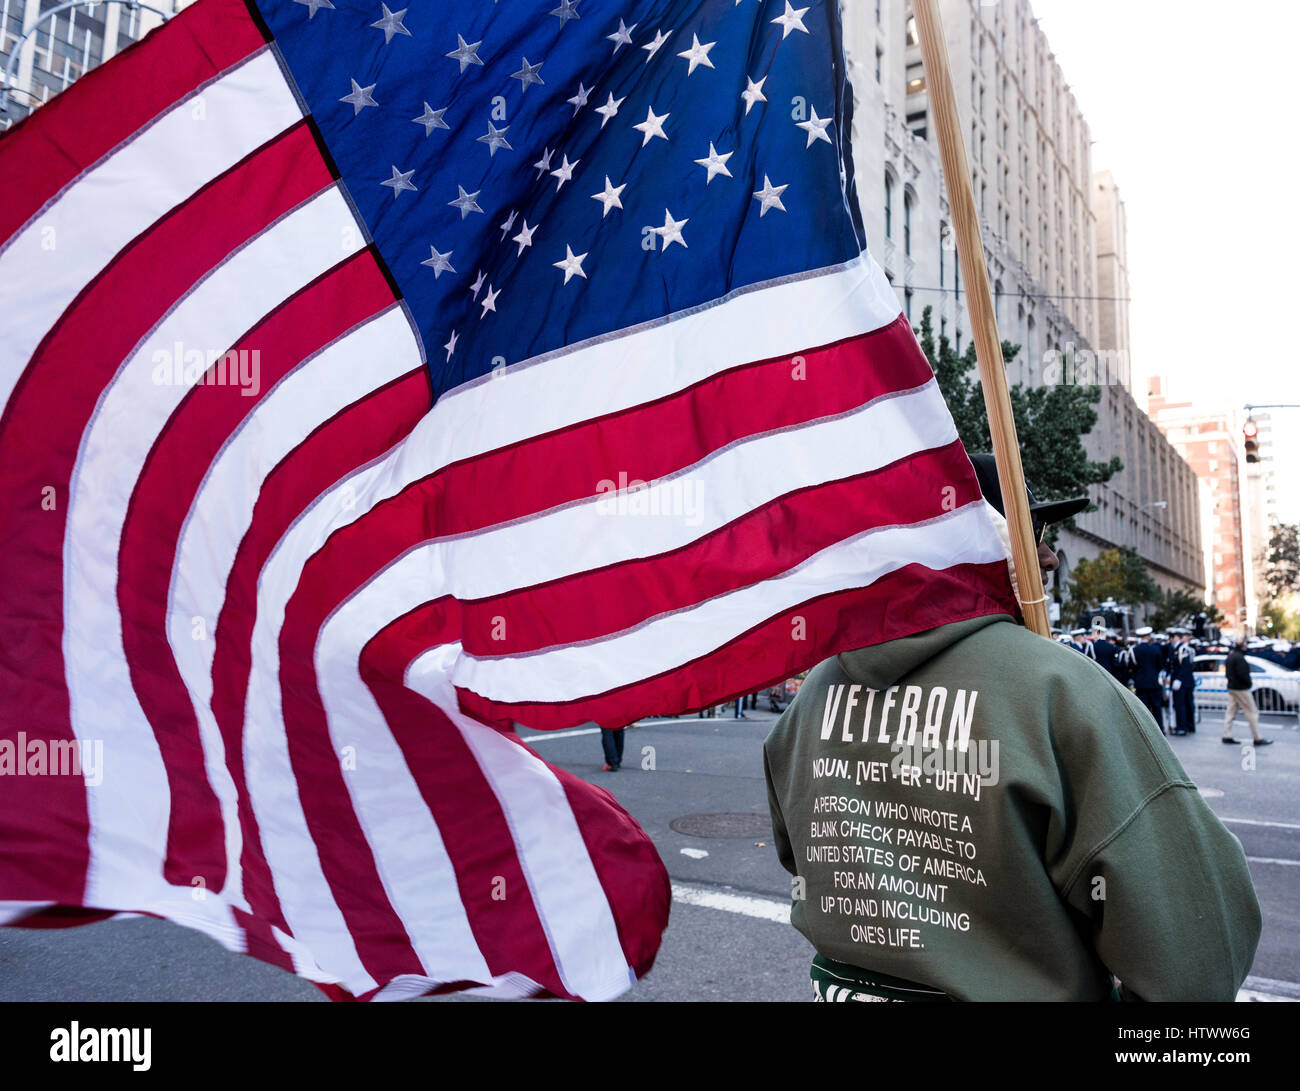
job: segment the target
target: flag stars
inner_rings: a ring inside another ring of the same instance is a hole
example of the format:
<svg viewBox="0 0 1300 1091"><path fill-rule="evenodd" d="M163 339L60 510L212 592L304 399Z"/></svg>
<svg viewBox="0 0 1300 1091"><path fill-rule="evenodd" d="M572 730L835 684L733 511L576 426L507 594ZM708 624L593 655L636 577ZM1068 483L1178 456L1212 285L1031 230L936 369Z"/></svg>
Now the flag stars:
<svg viewBox="0 0 1300 1091"><path fill-rule="evenodd" d="M508 131L508 126L498 130L490 121L489 124L488 133L479 137L477 141L487 144L492 159L498 149L514 150L505 138L505 135Z"/></svg>
<svg viewBox="0 0 1300 1091"><path fill-rule="evenodd" d="M607 174L605 181L605 187L602 192L591 195L593 199L600 201L603 205L602 220L614 208L622 209L621 194L626 187L626 183L615 188Z"/></svg>
<svg viewBox="0 0 1300 1091"><path fill-rule="evenodd" d="M716 42L701 44L697 35L693 34L693 43L691 48L678 54L680 58L687 59L689 63L688 72L688 77L701 65L711 68L716 68L708 56L709 51L715 46Z"/></svg>
<svg viewBox="0 0 1300 1091"><path fill-rule="evenodd" d="M503 241L513 227L517 217L517 211L512 210L506 220L499 226L502 234Z"/></svg>
<svg viewBox="0 0 1300 1091"><path fill-rule="evenodd" d="M549 12L550 15L560 19L562 23L581 18L577 10L577 4L581 0L561 0L561 6Z"/></svg>
<svg viewBox="0 0 1300 1091"><path fill-rule="evenodd" d="M601 129L603 129L608 122L617 115L622 104L626 99L626 97L616 100L611 92L605 105L595 108L595 112L602 115Z"/></svg>
<svg viewBox="0 0 1300 1091"><path fill-rule="evenodd" d="M533 165L534 169L538 172L537 176L540 177L551 170L551 166L553 154L553 150L548 147L544 151L542 157Z"/></svg>
<svg viewBox="0 0 1300 1091"><path fill-rule="evenodd" d="M424 112L422 116L411 120L414 124L422 124L425 128L426 139L434 129L450 129L449 125L445 122L444 117L447 108L433 110L428 103L423 102Z"/></svg>
<svg viewBox="0 0 1300 1091"><path fill-rule="evenodd" d="M458 185L459 197L447 203L460 209L463 221L471 212L483 213L482 209L477 203L477 198L481 192L467 193L463 187Z"/></svg>
<svg viewBox="0 0 1300 1091"><path fill-rule="evenodd" d="M440 278L441 273L445 271L455 274L455 270L450 262L453 251L445 253L440 253L431 245L431 256L419 264L432 268L436 279Z"/></svg>
<svg viewBox="0 0 1300 1091"><path fill-rule="evenodd" d="M819 118L815 108L810 108L812 117L808 120L798 123L797 127L805 130L808 134L806 147L810 148L815 141L821 140L831 145L832 141L826 131L833 118Z"/></svg>
<svg viewBox="0 0 1300 1091"><path fill-rule="evenodd" d="M544 81L540 77L539 72L544 62L540 62L535 65L530 64L527 58L523 57L520 71L511 75L511 78L520 80L523 94L532 84L544 85Z"/></svg>
<svg viewBox="0 0 1300 1091"><path fill-rule="evenodd" d="M484 62L479 57L477 52L483 41L471 44L465 42L464 38L458 34L458 48L446 54L446 57L459 61L462 74L470 64L482 66Z"/></svg>
<svg viewBox="0 0 1300 1091"><path fill-rule="evenodd" d="M636 29L637 24L634 24L629 28L620 17L620 27L615 33L608 35L606 39L615 43L613 51L616 55L623 45L632 45L631 32ZM311 0L296 0L300 3L307 3Z"/></svg>
<svg viewBox="0 0 1300 1091"><path fill-rule="evenodd" d="M644 50L648 51L647 63L648 65L655 55L668 39L674 31L663 32L656 30L655 36L654 40L642 46Z"/></svg>
<svg viewBox="0 0 1300 1091"><path fill-rule="evenodd" d="M352 89L348 95L340 97L339 101L350 103L354 108L354 117L360 113L362 109L368 106L377 107L377 103L371 94L376 85L375 84L362 88L355 79L351 79Z"/></svg>
<svg viewBox="0 0 1300 1091"><path fill-rule="evenodd" d="M735 153L731 152L723 154L719 154L714 146L713 142L710 142L709 157L695 160L697 164L702 166L707 170L706 187L716 175L721 174L727 177L733 177L726 164Z"/></svg>
<svg viewBox="0 0 1300 1091"><path fill-rule="evenodd" d="M584 84L580 82L579 90L575 95L566 101L574 106L574 112L575 116L587 104L592 89L587 89Z"/></svg>
<svg viewBox="0 0 1300 1091"><path fill-rule="evenodd" d="M534 225L530 227L525 219L521 232L511 240L519 244L517 253L517 257L522 255L524 249L533 246L533 235L536 230L538 225Z"/></svg>
<svg viewBox="0 0 1300 1091"><path fill-rule="evenodd" d="M582 268L582 261L589 255L586 253L575 256L570 246L566 245L566 258L552 265L565 273L564 285L568 283L576 275L588 280L587 275Z"/></svg>
<svg viewBox="0 0 1300 1091"><path fill-rule="evenodd" d="M764 179L764 186L761 190L753 192L753 197L761 201L760 218L764 216L769 209L774 208L783 211L787 211L781 200L781 196L788 187L788 184L775 187L771 184L769 177L765 174Z"/></svg>
<svg viewBox="0 0 1300 1091"><path fill-rule="evenodd" d="M633 128L644 133L643 147L649 144L650 140L656 136L668 140L663 128L663 122L670 116L669 112L662 115L656 115L650 106L645 122L634 125Z"/></svg>
<svg viewBox="0 0 1300 1091"><path fill-rule="evenodd" d="M472 297L476 300L485 283L486 278L485 273L479 271L475 280L471 286L471 291Z"/></svg>
<svg viewBox="0 0 1300 1091"><path fill-rule="evenodd" d="M394 35L399 34L407 36L412 36L410 31L403 25L402 18L408 9L403 9L395 13L390 10L386 4L381 4L383 13L380 19L374 23L370 24L370 27L383 30L385 35L385 45L390 44Z"/></svg>
<svg viewBox="0 0 1300 1091"><path fill-rule="evenodd" d="M559 178L557 186L557 193L561 190L564 184L572 179L573 171L582 160L576 160L571 164L565 154L561 167L551 172L552 176Z"/></svg>
<svg viewBox="0 0 1300 1091"><path fill-rule="evenodd" d="M482 305L481 318L485 318L488 312L496 313L496 300L500 294L500 289L495 290L489 285Z"/></svg>
<svg viewBox="0 0 1300 1091"><path fill-rule="evenodd" d="M768 102L762 88L768 77L764 76L761 80L756 82L746 76L748 87L740 94L746 105L746 116L750 111L757 102Z"/></svg>
<svg viewBox="0 0 1300 1091"><path fill-rule="evenodd" d="M803 23L803 17L809 9L808 7L796 9L786 0L784 13L770 22L782 26L783 30L782 39L788 38L789 34L797 30L806 34L810 33Z"/></svg>
<svg viewBox="0 0 1300 1091"><path fill-rule="evenodd" d="M446 360L449 362L455 350L458 337L458 333L454 330L450 336L449 340L443 347L446 351L447 355Z"/></svg>
<svg viewBox="0 0 1300 1091"><path fill-rule="evenodd" d="M682 235L681 229L690 219L675 220L669 211L665 208L665 221L664 226L652 229L655 234L659 235L662 240L661 250L666 251L672 243L677 242L685 248L689 248Z"/></svg>
<svg viewBox="0 0 1300 1091"><path fill-rule="evenodd" d="M294 2L308 7L309 11L309 19L310 21L321 7L333 10L335 6L328 0L294 0Z"/></svg>
<svg viewBox="0 0 1300 1091"><path fill-rule="evenodd" d="M379 184L392 188L395 201L403 191L418 191L411 181L414 171L400 172L396 166L392 166L392 177Z"/></svg>

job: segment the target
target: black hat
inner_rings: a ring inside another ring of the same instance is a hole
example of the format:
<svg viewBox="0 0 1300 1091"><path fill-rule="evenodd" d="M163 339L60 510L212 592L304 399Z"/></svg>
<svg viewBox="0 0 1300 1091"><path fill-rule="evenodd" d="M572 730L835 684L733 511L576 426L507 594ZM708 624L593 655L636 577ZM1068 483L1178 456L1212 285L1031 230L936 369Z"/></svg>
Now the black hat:
<svg viewBox="0 0 1300 1091"><path fill-rule="evenodd" d="M1028 496L1031 520L1034 524L1043 525L1061 522L1081 512L1089 506L1091 500L1086 496L1058 501L1038 502L1027 485L1026 490ZM1001 514L1006 515L994 455L986 453L976 453L970 455L983 496Z"/></svg>

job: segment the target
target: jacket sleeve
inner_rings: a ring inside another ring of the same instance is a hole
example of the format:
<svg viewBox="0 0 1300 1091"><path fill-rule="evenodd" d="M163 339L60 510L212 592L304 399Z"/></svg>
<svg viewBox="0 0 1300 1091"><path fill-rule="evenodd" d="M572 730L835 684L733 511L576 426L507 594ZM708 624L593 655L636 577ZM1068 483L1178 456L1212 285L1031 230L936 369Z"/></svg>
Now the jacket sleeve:
<svg viewBox="0 0 1300 1091"><path fill-rule="evenodd" d="M1261 913L1242 847L1210 809L1193 786L1171 783L1145 802L1113 836L1097 848L1064 895L1071 904L1091 920L1097 954L1124 985L1126 991L1145 1001L1233 1001L1250 969L1261 932Z"/></svg>

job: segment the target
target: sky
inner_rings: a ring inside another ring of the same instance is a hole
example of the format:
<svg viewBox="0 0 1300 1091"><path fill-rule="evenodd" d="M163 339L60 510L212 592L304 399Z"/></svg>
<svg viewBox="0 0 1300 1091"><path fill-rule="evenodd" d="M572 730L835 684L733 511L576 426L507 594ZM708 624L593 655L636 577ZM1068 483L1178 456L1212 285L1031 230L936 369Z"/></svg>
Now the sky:
<svg viewBox="0 0 1300 1091"><path fill-rule="evenodd" d="M1133 373L1168 376L1167 390L1174 400L1190 400L1208 411L1268 402L1300 402L1300 331L1289 320L1300 315L1300 218L1297 214L1300 98L1295 89L1300 6L1295 0L1260 0L1244 8L1191 0L1031 0L1033 9L1092 132L1094 170L1111 170L1127 209ZM1300 409L1273 411L1279 515L1286 522L1300 521Z"/></svg>

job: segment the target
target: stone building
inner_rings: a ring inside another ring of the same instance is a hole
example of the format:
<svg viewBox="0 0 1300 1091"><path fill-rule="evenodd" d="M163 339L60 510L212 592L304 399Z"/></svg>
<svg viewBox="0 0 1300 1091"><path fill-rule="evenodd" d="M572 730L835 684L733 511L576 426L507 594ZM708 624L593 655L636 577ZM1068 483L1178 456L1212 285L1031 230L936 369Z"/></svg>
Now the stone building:
<svg viewBox="0 0 1300 1091"><path fill-rule="evenodd" d="M1125 212L1113 177L1092 172L1090 130L1027 0L939 0L1000 333L1022 349L1007 368L1011 384L1077 383L1102 387L1098 424L1084 442L1092 459L1120 456L1126 469L1092 492L1099 509L1079 517L1077 531L1063 533L1060 591L1074 562L1115 546L1131 545L1142 555L1160 586L1205 593L1197 481L1194 474L1134 400L1129 352L1128 278ZM846 50L855 91L854 133L855 173L868 244L891 279L913 324L930 305L935 330L962 352L970 342L962 273L956 256L921 54L909 0L850 0L844 5Z"/></svg>

